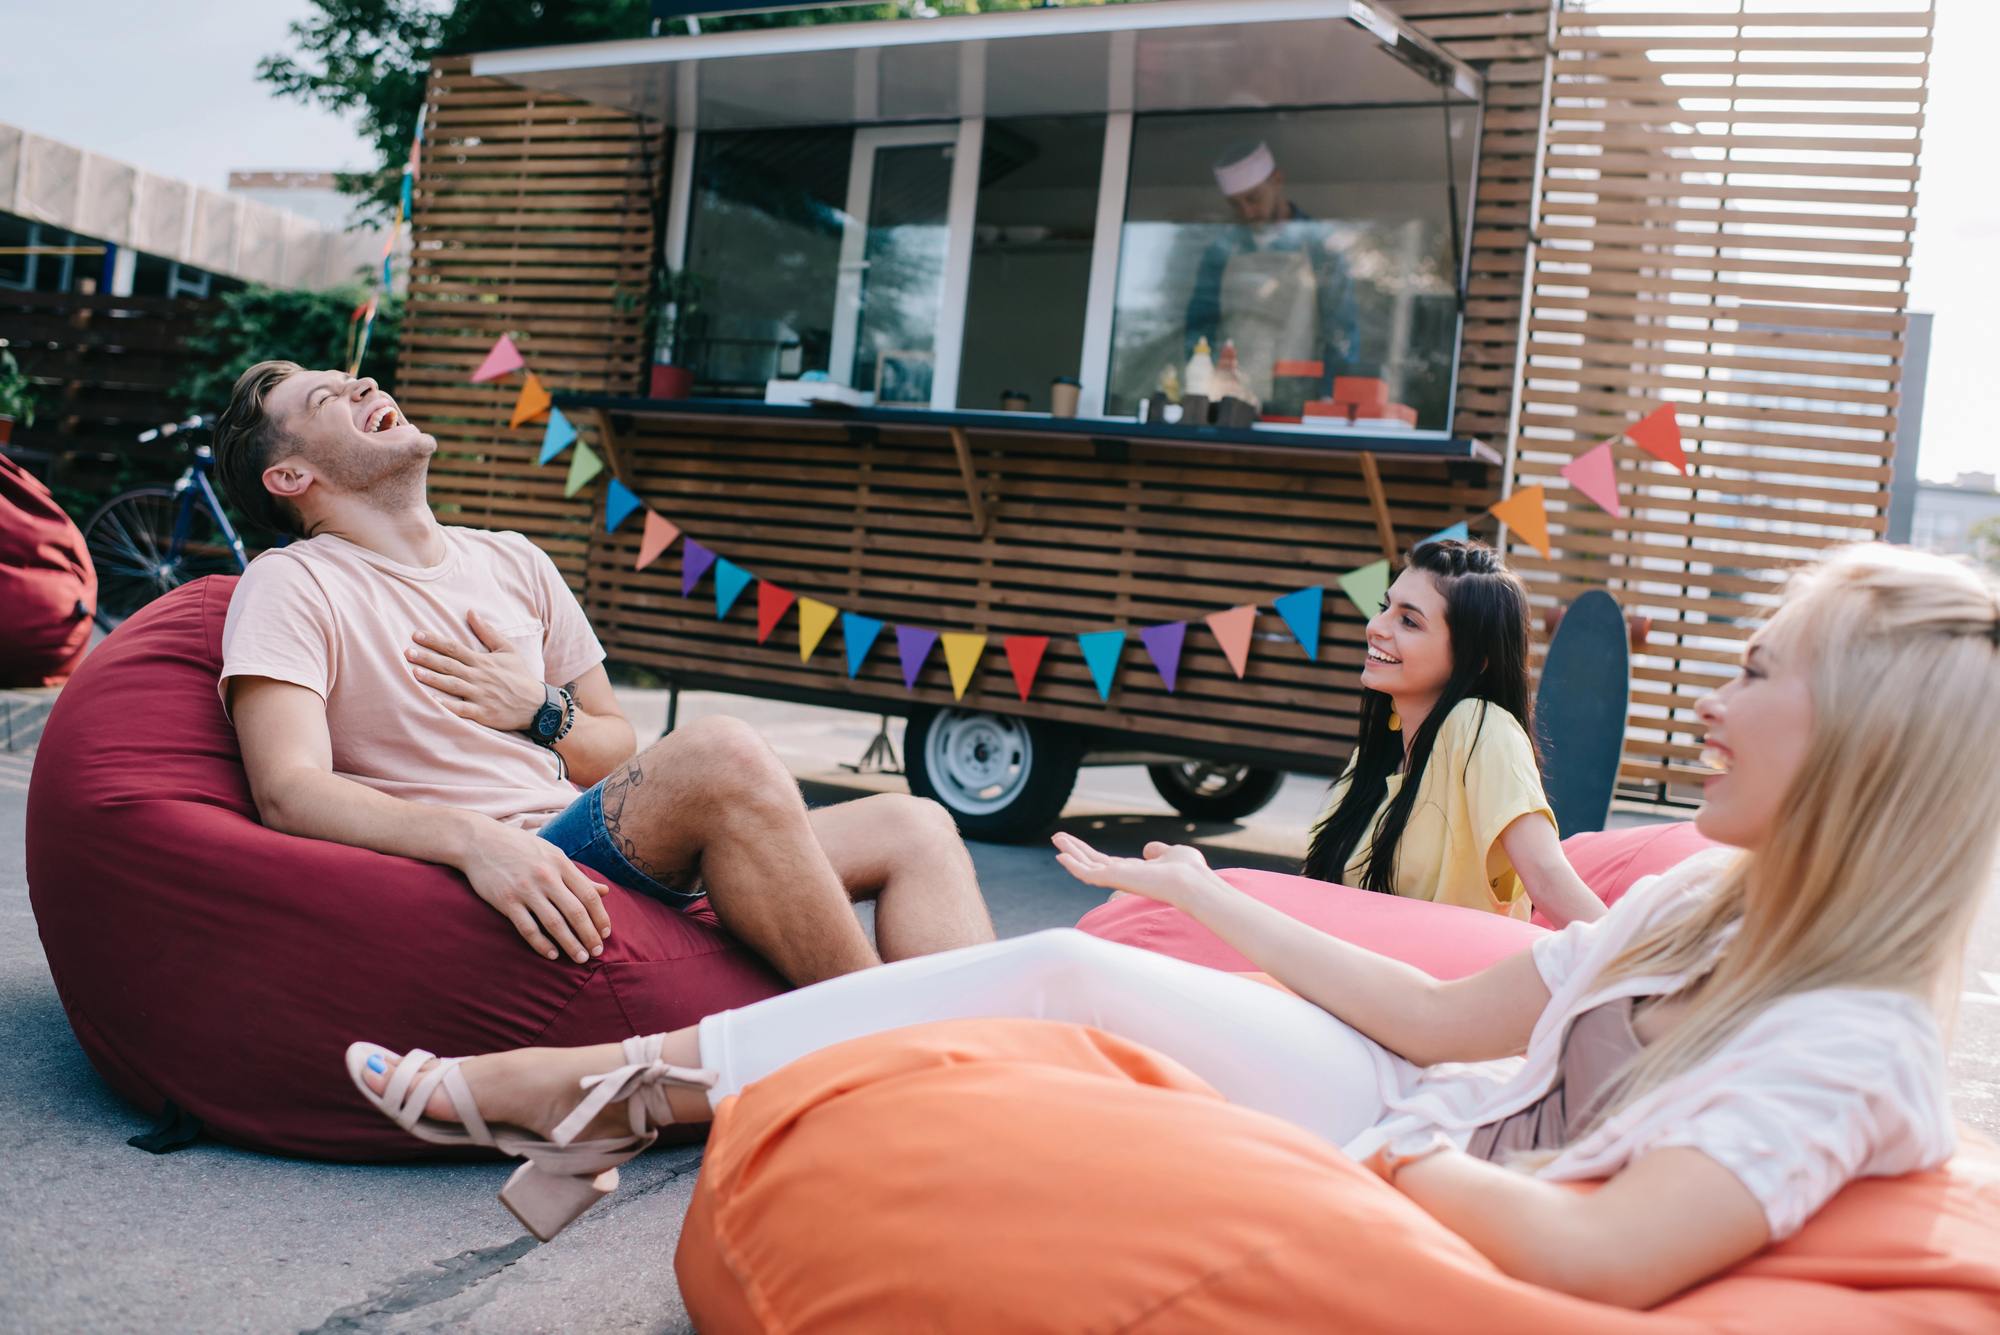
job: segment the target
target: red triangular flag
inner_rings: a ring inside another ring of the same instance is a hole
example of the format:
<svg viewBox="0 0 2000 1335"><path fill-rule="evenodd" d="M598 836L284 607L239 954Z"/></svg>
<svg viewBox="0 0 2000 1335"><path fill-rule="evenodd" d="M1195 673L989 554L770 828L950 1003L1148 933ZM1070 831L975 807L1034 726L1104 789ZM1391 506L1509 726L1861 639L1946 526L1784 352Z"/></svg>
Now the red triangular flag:
<svg viewBox="0 0 2000 1335"><path fill-rule="evenodd" d="M1026 702L1049 641L1047 636L1009 636L1004 641L1004 647L1021 701Z"/></svg>
<svg viewBox="0 0 2000 1335"><path fill-rule="evenodd" d="M1615 459L1610 441L1605 441L1558 470L1579 492L1615 518L1623 518L1623 513L1617 491Z"/></svg>
<svg viewBox="0 0 2000 1335"><path fill-rule="evenodd" d="M634 569L643 570L665 552L680 535L678 527L655 512L649 509L646 514L645 526L638 556Z"/></svg>
<svg viewBox="0 0 2000 1335"><path fill-rule="evenodd" d="M761 644L768 638L795 599L795 594L766 580L760 580L758 590L758 627L757 642Z"/></svg>
<svg viewBox="0 0 2000 1335"><path fill-rule="evenodd" d="M1216 636L1230 665L1240 680L1247 670L1247 658L1257 614L1257 605L1245 605L1206 616L1205 621Z"/></svg>
<svg viewBox="0 0 2000 1335"><path fill-rule="evenodd" d="M1664 405L1626 429L1625 437L1635 445L1648 453L1688 475L1689 469L1683 449L1674 405Z"/></svg>
<svg viewBox="0 0 2000 1335"><path fill-rule="evenodd" d="M525 367L525 362L509 335L502 334L470 379L475 383L495 379Z"/></svg>

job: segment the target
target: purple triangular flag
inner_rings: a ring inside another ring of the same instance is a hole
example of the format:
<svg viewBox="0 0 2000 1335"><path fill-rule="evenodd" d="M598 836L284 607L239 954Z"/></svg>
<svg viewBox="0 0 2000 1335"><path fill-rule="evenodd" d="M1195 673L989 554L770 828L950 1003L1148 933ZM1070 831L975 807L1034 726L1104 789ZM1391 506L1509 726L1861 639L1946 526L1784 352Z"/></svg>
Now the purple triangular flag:
<svg viewBox="0 0 2000 1335"><path fill-rule="evenodd" d="M695 587L716 561L716 554L691 538L686 539L683 545L682 573L683 597L689 597Z"/></svg>
<svg viewBox="0 0 2000 1335"><path fill-rule="evenodd" d="M914 689L914 684L939 636L937 632L921 628L899 625L895 627L902 670L906 689Z"/></svg>
<svg viewBox="0 0 2000 1335"><path fill-rule="evenodd" d="M1178 664L1188 624L1183 621L1152 626L1141 630L1140 635L1143 644L1151 659L1163 678L1170 693L1175 690Z"/></svg>

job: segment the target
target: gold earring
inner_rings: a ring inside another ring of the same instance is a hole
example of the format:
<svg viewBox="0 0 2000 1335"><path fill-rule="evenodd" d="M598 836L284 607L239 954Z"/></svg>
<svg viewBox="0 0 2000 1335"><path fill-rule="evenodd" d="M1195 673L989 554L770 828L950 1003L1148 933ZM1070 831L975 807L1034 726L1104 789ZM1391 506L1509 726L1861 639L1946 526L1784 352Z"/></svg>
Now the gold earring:
<svg viewBox="0 0 2000 1335"><path fill-rule="evenodd" d="M1400 732L1402 728L1402 723L1399 713L1392 709L1388 722L1388 727L1391 732Z"/></svg>

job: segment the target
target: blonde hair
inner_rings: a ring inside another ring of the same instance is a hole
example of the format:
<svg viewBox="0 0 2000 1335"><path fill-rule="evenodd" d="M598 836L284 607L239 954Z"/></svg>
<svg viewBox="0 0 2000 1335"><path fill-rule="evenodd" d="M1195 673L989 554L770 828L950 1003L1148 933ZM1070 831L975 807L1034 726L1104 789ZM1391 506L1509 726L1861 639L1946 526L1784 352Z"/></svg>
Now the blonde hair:
<svg viewBox="0 0 2000 1335"><path fill-rule="evenodd" d="M1803 668L1811 690L1812 722L1807 752L1761 852L1743 854L1702 907L1643 934L1603 970L1600 985L1635 976L1686 974L1701 967L1732 922L1741 927L1702 979L1685 1015L1619 1075L1597 1120L1703 1063L1772 1003L1799 992L1838 987L1890 989L1916 995L1948 1011L1973 918L1992 874L2000 816L2000 593L1967 565L1882 543L1837 549L1794 576L1779 610L1760 634L1779 656Z"/></svg>

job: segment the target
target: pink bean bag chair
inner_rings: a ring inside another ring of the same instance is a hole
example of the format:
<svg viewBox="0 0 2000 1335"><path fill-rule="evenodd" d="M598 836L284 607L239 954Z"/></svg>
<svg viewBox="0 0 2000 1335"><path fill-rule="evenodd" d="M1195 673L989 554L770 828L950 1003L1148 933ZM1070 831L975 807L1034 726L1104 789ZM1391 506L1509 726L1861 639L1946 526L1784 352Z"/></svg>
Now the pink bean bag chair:
<svg viewBox="0 0 2000 1335"><path fill-rule="evenodd" d="M46 487L11 461L0 456L0 687L34 687L60 685L74 669L88 647L97 596L97 577L83 536Z"/></svg>
<svg viewBox="0 0 2000 1335"><path fill-rule="evenodd" d="M343 1049L356 1038L459 1055L535 1044L578 1045L675 1028L784 990L782 979L719 928L613 886L605 898L615 929L602 958L586 966L543 960L450 868L270 831L258 822L232 729L217 698L221 632L235 578L208 578L180 588L134 615L92 653L61 694L40 745L28 800L27 868L32 905L55 984L79 1043L110 1087L151 1115L170 1101L222 1140L251 1149L343 1160L391 1160L439 1153L401 1132L358 1098L342 1066Z"/></svg>

